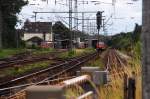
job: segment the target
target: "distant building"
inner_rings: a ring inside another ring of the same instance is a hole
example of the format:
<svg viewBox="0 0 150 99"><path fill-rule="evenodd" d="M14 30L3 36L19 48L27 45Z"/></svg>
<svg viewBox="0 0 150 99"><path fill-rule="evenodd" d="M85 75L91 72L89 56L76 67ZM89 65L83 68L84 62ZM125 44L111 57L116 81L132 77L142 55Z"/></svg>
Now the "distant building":
<svg viewBox="0 0 150 99"><path fill-rule="evenodd" d="M44 42L48 43L52 43L53 41L52 25L52 22L34 22L26 21L24 24L23 31L24 29L24 33L22 39L22 40L26 41L27 44L32 45L30 44L39 45Z"/></svg>

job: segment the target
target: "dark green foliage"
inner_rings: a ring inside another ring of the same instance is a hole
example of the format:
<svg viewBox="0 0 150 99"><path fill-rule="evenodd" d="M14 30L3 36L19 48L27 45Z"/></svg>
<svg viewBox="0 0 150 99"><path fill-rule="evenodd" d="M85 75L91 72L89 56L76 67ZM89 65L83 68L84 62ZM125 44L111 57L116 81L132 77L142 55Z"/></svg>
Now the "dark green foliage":
<svg viewBox="0 0 150 99"><path fill-rule="evenodd" d="M70 36L71 32L72 34L72 38L76 38L80 37L82 42L87 36L88 38L88 35L84 33L83 33L80 31L70 31L69 28L68 28L61 22L59 21L57 22L53 25L53 32L55 35L55 39L63 40L66 39L70 39L71 34Z"/></svg>
<svg viewBox="0 0 150 99"><path fill-rule="evenodd" d="M135 28L133 32L123 33L117 34L111 37L111 40L108 41L108 45L114 48L122 50L127 52L128 53L132 54L133 56L139 59L140 59L141 55L141 39L140 41L142 27L137 24L136 24Z"/></svg>
<svg viewBox="0 0 150 99"><path fill-rule="evenodd" d="M136 24L135 28L133 32L132 38L134 43L138 42L139 40L140 42L140 38L142 27L137 24Z"/></svg>
<svg viewBox="0 0 150 99"><path fill-rule="evenodd" d="M53 26L53 32L55 35L56 36L55 39L69 39L70 35L70 30L61 22L60 21L56 22Z"/></svg>
<svg viewBox="0 0 150 99"><path fill-rule="evenodd" d="M122 49L130 49L131 51L131 46L134 45L132 46L136 45L136 43L140 41L141 29L141 25L140 27L137 23L133 32L123 33L117 34L111 37L111 40L108 41L109 46L111 46L115 48Z"/></svg>
<svg viewBox="0 0 150 99"><path fill-rule="evenodd" d="M72 57L76 54L75 50L72 50L68 52L68 57Z"/></svg>
<svg viewBox="0 0 150 99"><path fill-rule="evenodd" d="M136 57L134 58L141 59L141 44L143 44L139 41L134 44L134 49L133 47L134 54Z"/></svg>
<svg viewBox="0 0 150 99"><path fill-rule="evenodd" d="M122 49L131 50L131 46L132 42L131 41L132 33L130 32L128 33L122 33L112 36L112 39L108 42L109 46L112 46L113 48Z"/></svg>
<svg viewBox="0 0 150 99"><path fill-rule="evenodd" d="M4 47L16 47L17 42L16 40L17 34L17 30L16 32L15 26L18 21L16 14L20 12L22 7L28 3L23 0L0 0L0 10L2 11L3 27L2 38L2 42Z"/></svg>

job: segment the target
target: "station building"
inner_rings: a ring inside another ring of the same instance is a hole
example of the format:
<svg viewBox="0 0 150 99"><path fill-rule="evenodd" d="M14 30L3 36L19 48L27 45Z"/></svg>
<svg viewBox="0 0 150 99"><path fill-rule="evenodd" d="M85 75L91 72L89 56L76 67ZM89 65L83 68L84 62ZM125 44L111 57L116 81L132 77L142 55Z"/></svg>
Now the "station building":
<svg viewBox="0 0 150 99"><path fill-rule="evenodd" d="M40 45L48 47L53 47L53 39L52 26L52 22L34 22L26 21L24 24L23 28L24 32L22 37L22 41L23 39L26 43L26 45L34 45L38 46Z"/></svg>

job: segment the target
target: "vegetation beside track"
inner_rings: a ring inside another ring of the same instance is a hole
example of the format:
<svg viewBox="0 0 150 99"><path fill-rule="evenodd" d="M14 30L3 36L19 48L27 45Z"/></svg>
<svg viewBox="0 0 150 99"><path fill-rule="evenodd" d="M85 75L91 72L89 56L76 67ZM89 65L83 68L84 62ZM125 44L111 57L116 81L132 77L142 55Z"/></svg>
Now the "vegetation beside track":
<svg viewBox="0 0 150 99"><path fill-rule="evenodd" d="M90 66L97 67L98 67L103 70L104 68L104 63L101 57L99 57L94 60L92 60L85 64L85 66L89 66L92 67Z"/></svg>
<svg viewBox="0 0 150 99"><path fill-rule="evenodd" d="M113 36L111 40L109 42L110 46L112 46L114 48L118 49L122 52L131 56L131 59L128 60L128 64L127 65L125 69L124 67L124 71L128 76L129 77L131 76L131 72L134 71L135 71L136 75L136 99L141 99L142 87L141 80L142 82L141 73L141 49L142 45L140 37L141 33L142 27L136 24L135 28L133 32L125 33L118 34ZM113 92L109 94L111 94L110 97L114 97L115 96L115 99L119 99L122 98L118 95L121 94L123 97L123 79L120 78L118 74L118 78L117 76L115 81L115 78L112 78L112 81L114 81L113 86L120 86L117 88L113 87L112 89L110 86L110 88L112 91ZM123 78L123 73L121 75ZM114 96L112 96L113 94ZM116 93L118 94L115 94Z"/></svg>
<svg viewBox="0 0 150 99"><path fill-rule="evenodd" d="M127 65L125 69L124 67L124 71L128 76L129 77L131 76L131 72L134 71L136 75L136 99L141 99L142 95L141 96L142 91L142 87L141 80L142 82L141 69L141 46L142 44L140 39L141 31L141 26L136 25L135 30L133 32L127 33L118 34L113 36L110 42L112 47L115 48L119 49L122 52L131 56L131 58L132 59L128 60L128 64ZM105 96L102 98L106 98L111 99L111 97L115 97L115 99L122 99L123 97L123 77L124 73L120 73L122 74L118 74L116 77L112 77L112 81L110 86L106 88L106 87L102 89L103 96ZM108 93L110 94L107 94L103 93L107 90L111 91Z"/></svg>
<svg viewBox="0 0 150 99"><path fill-rule="evenodd" d="M23 65L18 65L14 66L4 69L0 70L0 77L10 76L14 76L30 72L34 70L47 68L50 64L57 62L58 61L53 60L49 60L47 61L38 61L35 63L31 63ZM94 49L78 49L74 50L74 52L66 52L60 53L58 54L58 58L66 59L67 57L67 59L70 58L76 57L87 54L91 53L95 51ZM46 53L55 51L52 49L53 50L49 49L50 50L46 49L48 50L42 50L42 51L41 53L38 49L38 52L34 51L34 54L41 54L44 53L42 54Z"/></svg>
<svg viewBox="0 0 150 99"><path fill-rule="evenodd" d="M12 56L18 54L23 53L27 51L29 51L32 53L30 54L36 55L40 54L44 54L52 52L56 52L58 50L51 48L40 48L32 49L28 49L22 48L24 49L19 48L17 49L1 49L0 52L0 59L3 58L11 57ZM95 51L96 50L91 48L87 48L85 49L74 49L71 51L67 51L63 53L62 53L58 56L61 58L67 59L65 58L70 58L79 56L85 54L91 53Z"/></svg>
<svg viewBox="0 0 150 99"><path fill-rule="evenodd" d="M17 75L32 71L34 69L40 69L48 67L50 64L54 63L54 61L48 60L50 61L45 61L39 62L32 64L25 65L21 66L16 66L1 70L0 71L0 77L11 76L17 76Z"/></svg>
<svg viewBox="0 0 150 99"><path fill-rule="evenodd" d="M87 48L85 49L73 49L72 51L68 51L60 54L58 57L60 58L67 59L80 56L83 55L95 52L96 50L92 48Z"/></svg>
<svg viewBox="0 0 150 99"><path fill-rule="evenodd" d="M135 59L139 59L137 60L141 59L141 39L140 41L141 29L142 29L141 26L140 27L137 23L133 32L123 33L117 34L111 37L112 38L108 41L108 45L113 47L114 48L118 49L123 52L135 58Z"/></svg>
<svg viewBox="0 0 150 99"><path fill-rule="evenodd" d="M40 48L38 49L33 50L33 54L38 55L39 54L43 54L53 52L56 50L52 48Z"/></svg>
<svg viewBox="0 0 150 99"><path fill-rule="evenodd" d="M136 99L141 99L142 88L140 87L142 87L141 84L141 67L140 65L135 63L136 62L131 63L135 65L133 68L133 66L131 67L130 65L126 66L128 67L124 69L124 72L115 72L115 74L114 75L116 76L111 75L110 74L111 81L108 85L104 86L100 86L101 92L100 91L101 97L99 98L104 99L112 99L112 97L115 97L115 99L123 99L123 92L124 94L123 89L124 91L123 87L124 89L123 81L124 73L126 73L129 78L131 76L131 72L134 71L135 71L136 75Z"/></svg>
<svg viewBox="0 0 150 99"><path fill-rule="evenodd" d="M1 49L0 52L0 58L4 58L9 57L16 54L21 53L26 51L26 49Z"/></svg>
<svg viewBox="0 0 150 99"><path fill-rule="evenodd" d="M5 58L10 57L17 54L23 53L28 51L32 51L30 52L35 55L47 53L54 52L55 50L51 48L45 48L31 49L20 48L16 49L15 48L13 49L1 49L0 52L0 58Z"/></svg>
<svg viewBox="0 0 150 99"><path fill-rule="evenodd" d="M110 76L110 82L105 86L100 86L100 91L101 89L100 93L101 97L99 98L104 99L112 99L112 97L115 97L115 99L123 99L124 95L123 92L124 94L124 81L123 83L124 79L124 74L127 74L128 77L131 77L131 73L134 71L136 75L136 99L141 99L142 88L141 87L141 67L140 60L137 62L138 61L134 61L137 59L129 58L128 57L128 62L125 66L125 64L121 66L123 68L121 69L117 68L113 68L112 65L112 63L113 61L116 61L112 59L114 59L115 59L115 56L113 56L113 58L109 60L111 60L113 60L111 63L111 61L110 62L111 64L110 64L112 68L111 69L109 75L110 73L109 78ZM114 67L118 67L116 63L116 66L114 63ZM121 60L122 62L124 61L122 60ZM119 53L118 55L120 55Z"/></svg>

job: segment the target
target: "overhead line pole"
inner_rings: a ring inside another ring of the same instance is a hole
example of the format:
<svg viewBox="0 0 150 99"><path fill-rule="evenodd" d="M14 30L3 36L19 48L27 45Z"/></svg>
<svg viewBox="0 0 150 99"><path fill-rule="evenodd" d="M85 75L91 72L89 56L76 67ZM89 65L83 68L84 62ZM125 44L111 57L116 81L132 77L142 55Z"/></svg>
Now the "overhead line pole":
<svg viewBox="0 0 150 99"><path fill-rule="evenodd" d="M37 12L33 13L35 14L35 21L36 23L37 16Z"/></svg>
<svg viewBox="0 0 150 99"><path fill-rule="evenodd" d="M75 17L74 15L75 19L74 17L74 23L76 27L76 30L78 30L78 13L75 13ZM75 7L74 12L78 12L78 5L77 7L78 2L79 1L75 0L75 5L74 9Z"/></svg>
<svg viewBox="0 0 150 99"><path fill-rule="evenodd" d="M72 0L69 0L69 23L70 35L70 49L71 51L73 46L72 43Z"/></svg>
<svg viewBox="0 0 150 99"><path fill-rule="evenodd" d="M63 13L69 14L69 28L71 32L72 30L72 20L73 16L72 18L72 13L76 14L77 15L73 18L75 18L77 23L74 24L78 24L78 20L82 20L82 32L84 32L84 20L97 20L95 19L84 19L84 14L87 13L98 13L95 11L90 11L82 12L78 12L77 7L77 5L75 6L76 8L74 9L76 9L73 13L72 9L72 0L69 0L69 12L67 11L59 11L55 12L51 11L45 12L39 12L35 11L33 12L35 15L35 21L36 23L37 14L40 13L56 13L65 14ZM70 33L70 50L72 50L73 44L72 43L73 35L74 34ZM82 19L78 19L78 13L82 14ZM77 3L78 2L75 3L76 5ZM78 26L75 27L78 28Z"/></svg>
<svg viewBox="0 0 150 99"><path fill-rule="evenodd" d="M84 31L84 13L82 13L82 34Z"/></svg>
<svg viewBox="0 0 150 99"><path fill-rule="evenodd" d="M84 19L84 14L87 13L98 13L95 11L88 11L82 12L76 11L78 12L72 12L72 10L71 6L72 6L71 1L70 4L71 4L69 7L71 10L70 9L71 13L67 11L62 11L52 12L54 11L50 12L52 11L44 12L39 12L35 11L33 12L35 15L35 19L36 21L37 14L40 13L58 13L62 14L67 13L65 14L70 14L69 16L69 17L70 19L71 18L69 23L69 24L73 25L71 23L73 22L71 20L72 20L73 16L72 19L70 16L71 15L72 17L72 13L77 13L78 15L78 13L82 14L82 19L76 19L78 20L82 20L82 32L84 32L84 20L88 20L86 19ZM91 20L97 20L95 19L88 19ZM75 16L74 18L76 18ZM69 0L69 1L70 1L71 0ZM78 24L78 21L77 22Z"/></svg>
<svg viewBox="0 0 150 99"><path fill-rule="evenodd" d="M78 13L74 13L74 18L75 16L74 21L74 25L76 32L78 30ZM78 5L78 0L75 0L74 7L74 12L78 12L78 6L77 3ZM74 33L74 40L77 41L76 37L76 33L75 31Z"/></svg>

